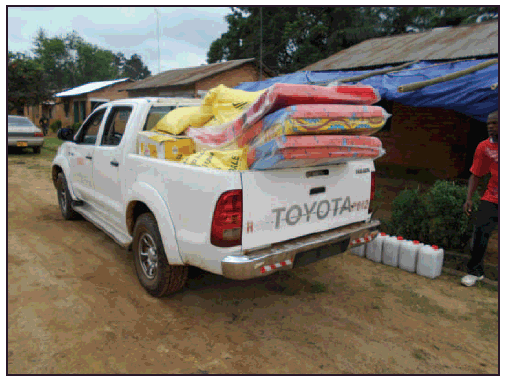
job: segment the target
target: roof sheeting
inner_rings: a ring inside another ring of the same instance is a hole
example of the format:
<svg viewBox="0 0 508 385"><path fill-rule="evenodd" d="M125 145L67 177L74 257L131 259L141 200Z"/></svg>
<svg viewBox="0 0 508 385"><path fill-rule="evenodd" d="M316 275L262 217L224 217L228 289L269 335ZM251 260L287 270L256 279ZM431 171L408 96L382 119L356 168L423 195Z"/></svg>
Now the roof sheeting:
<svg viewBox="0 0 508 385"><path fill-rule="evenodd" d="M192 84L198 81L216 74L222 72L238 67L247 63L251 63L256 64L254 58L235 60L207 65L170 70L161 73L136 82L130 86L125 88L125 90L137 90L151 88L157 88L171 86L180 86Z"/></svg>
<svg viewBox="0 0 508 385"><path fill-rule="evenodd" d="M110 81L92 82L61 92L54 95L56 97L67 97L80 95L92 92L112 85L118 83L130 80L129 78L125 78L121 79L113 80Z"/></svg>
<svg viewBox="0 0 508 385"><path fill-rule="evenodd" d="M499 43L498 21L463 26L438 28L426 32L406 34L370 39L346 49L302 69L301 71L321 71L328 70L361 68L408 62L419 60L452 60L476 57L497 56L499 51L498 47Z"/></svg>
<svg viewBox="0 0 508 385"><path fill-rule="evenodd" d="M411 92L400 93L397 89L399 86L432 79L466 69L487 61L487 59L480 60L470 60L446 63L420 62L396 72L379 75L364 79L359 83L373 86L380 94L381 98L414 107L435 107L453 110L481 121L486 122L488 114L498 109L499 103L499 93L497 87L492 87L499 82L499 65L495 64L483 69L450 81L436 84ZM333 81L373 72L372 70L363 70L359 71L322 71L318 72L304 71L256 82L243 83L234 88L248 91L257 91L265 89L276 83L301 84L326 84Z"/></svg>

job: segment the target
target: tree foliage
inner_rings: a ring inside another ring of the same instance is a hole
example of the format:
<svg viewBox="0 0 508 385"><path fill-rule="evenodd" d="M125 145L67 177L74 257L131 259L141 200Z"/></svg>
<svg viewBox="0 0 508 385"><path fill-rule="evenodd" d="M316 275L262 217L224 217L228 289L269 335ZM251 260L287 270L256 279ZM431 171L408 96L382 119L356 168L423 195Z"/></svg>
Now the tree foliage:
<svg viewBox="0 0 508 385"><path fill-rule="evenodd" d="M49 99L51 95L46 83L47 76L43 68L39 62L23 54L8 52L8 76L7 80L8 92L8 107L9 111L14 109L18 110L22 110L25 105L33 105L38 104L45 100Z"/></svg>
<svg viewBox="0 0 508 385"><path fill-rule="evenodd" d="M134 54L128 59L121 52L115 53L87 42L74 31L64 36L49 37L43 29L39 29L33 41L33 56L9 51L8 62L8 98L9 108L21 108L25 105L33 105L49 99L54 93L90 82L112 80L120 78L143 79L151 75L147 67L143 62L141 56Z"/></svg>
<svg viewBox="0 0 508 385"><path fill-rule="evenodd" d="M263 41L262 54L263 64L279 73L291 73L370 38L412 32L419 32L437 27L461 25L498 18L498 7L263 7L231 7L231 14L227 15L228 31L222 34L220 38L212 42L207 55L208 63L255 57L260 58L260 50L261 32ZM263 27L261 31L261 17Z"/></svg>

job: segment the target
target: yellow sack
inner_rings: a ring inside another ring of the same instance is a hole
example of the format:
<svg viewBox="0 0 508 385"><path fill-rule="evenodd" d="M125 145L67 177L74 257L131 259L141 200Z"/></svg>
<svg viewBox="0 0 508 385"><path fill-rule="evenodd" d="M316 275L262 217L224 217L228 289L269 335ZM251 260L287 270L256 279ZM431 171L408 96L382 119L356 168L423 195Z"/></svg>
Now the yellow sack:
<svg viewBox="0 0 508 385"><path fill-rule="evenodd" d="M207 126L216 126L231 121L237 117L248 107L257 100L259 96L266 91L251 92L240 90L231 89L221 84L207 92L203 100L201 107L201 113L206 116L211 116L211 119L203 125ZM198 126L192 125L194 127L200 127L202 125Z"/></svg>
<svg viewBox="0 0 508 385"><path fill-rule="evenodd" d="M180 107L171 111L167 114L157 123L153 129L155 131L178 135L185 131L189 126L200 127L212 118L212 114L203 114L201 106L196 106L194 107Z"/></svg>
<svg viewBox="0 0 508 385"><path fill-rule="evenodd" d="M182 163L190 165L194 165L204 167L225 170L248 170L247 157L247 149L238 149L240 150L222 151L204 151L193 154L185 158Z"/></svg>

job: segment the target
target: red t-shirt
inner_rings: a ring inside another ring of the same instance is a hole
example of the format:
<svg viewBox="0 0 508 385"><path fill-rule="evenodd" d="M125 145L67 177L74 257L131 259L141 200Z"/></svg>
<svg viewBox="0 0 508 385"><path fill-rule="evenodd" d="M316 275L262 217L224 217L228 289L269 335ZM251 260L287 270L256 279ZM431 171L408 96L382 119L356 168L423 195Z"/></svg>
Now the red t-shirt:
<svg viewBox="0 0 508 385"><path fill-rule="evenodd" d="M487 201L497 204L499 203L499 164L498 160L499 152L499 143L492 143L489 138L479 143L475 152L473 164L470 170L475 176L481 177L490 172L491 176L485 192L481 199Z"/></svg>

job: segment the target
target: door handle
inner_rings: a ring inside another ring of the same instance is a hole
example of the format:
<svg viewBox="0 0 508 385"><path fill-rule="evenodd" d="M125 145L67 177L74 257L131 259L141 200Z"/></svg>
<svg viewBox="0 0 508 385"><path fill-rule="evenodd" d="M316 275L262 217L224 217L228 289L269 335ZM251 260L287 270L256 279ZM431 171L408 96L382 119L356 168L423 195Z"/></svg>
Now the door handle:
<svg viewBox="0 0 508 385"><path fill-rule="evenodd" d="M87 154L86 159L92 160L92 156L88 155Z"/></svg>
<svg viewBox="0 0 508 385"><path fill-rule="evenodd" d="M117 161L113 160L114 161L110 161L110 164L115 167L118 167L119 165L119 163Z"/></svg>

